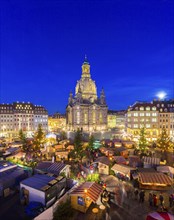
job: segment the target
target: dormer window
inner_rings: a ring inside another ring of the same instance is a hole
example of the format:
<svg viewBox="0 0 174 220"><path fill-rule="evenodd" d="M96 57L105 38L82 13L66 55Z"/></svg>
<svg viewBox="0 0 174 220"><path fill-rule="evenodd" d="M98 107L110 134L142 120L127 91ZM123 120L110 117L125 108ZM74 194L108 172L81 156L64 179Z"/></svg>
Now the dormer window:
<svg viewBox="0 0 174 220"><path fill-rule="evenodd" d="M143 111L144 109L144 107L140 107L140 110Z"/></svg>
<svg viewBox="0 0 174 220"><path fill-rule="evenodd" d="M150 107L146 107L146 111L149 111L150 109Z"/></svg>

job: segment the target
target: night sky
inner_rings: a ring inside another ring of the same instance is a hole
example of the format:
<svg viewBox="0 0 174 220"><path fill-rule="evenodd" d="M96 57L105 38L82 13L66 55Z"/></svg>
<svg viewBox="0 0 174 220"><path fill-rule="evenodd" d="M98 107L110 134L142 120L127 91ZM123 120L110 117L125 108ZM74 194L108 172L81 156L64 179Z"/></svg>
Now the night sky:
<svg viewBox="0 0 174 220"><path fill-rule="evenodd" d="M91 66L91 73L92 79L96 81L97 89L99 94L102 87L104 87L107 103L109 108L114 110L125 109L136 101L150 101L156 98L156 93L160 91L165 91L168 99L174 97L174 9L174 0L168 0L70 0L1 0L0 57L0 103L10 103L14 101L24 101L45 106L50 113L58 111L64 113L67 103L70 90L74 95L76 82L81 78L81 66L84 60L85 53Z"/></svg>

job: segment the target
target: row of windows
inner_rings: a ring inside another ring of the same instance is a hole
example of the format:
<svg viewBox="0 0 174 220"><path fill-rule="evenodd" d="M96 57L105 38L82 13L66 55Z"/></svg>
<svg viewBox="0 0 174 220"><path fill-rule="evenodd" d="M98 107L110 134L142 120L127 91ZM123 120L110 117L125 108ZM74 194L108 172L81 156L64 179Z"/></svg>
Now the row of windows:
<svg viewBox="0 0 174 220"><path fill-rule="evenodd" d="M157 122L157 118L143 118L137 119L139 118L134 118L133 121L136 122L140 121L141 122L146 122L144 121L149 122ZM132 121L130 120L132 119L128 118L128 122Z"/></svg>
<svg viewBox="0 0 174 220"><path fill-rule="evenodd" d="M135 112L137 113L133 113L133 116L137 117L140 116L140 117L147 116L157 116L157 113L148 113L150 112L146 113L139 113ZM128 116L129 116L129 115L128 114ZM131 116L131 115L130 114L130 116Z"/></svg>
<svg viewBox="0 0 174 220"><path fill-rule="evenodd" d="M144 127L149 128L151 127L151 124L142 125L134 124L133 127L135 128L139 128L140 126L140 128Z"/></svg>
<svg viewBox="0 0 174 220"><path fill-rule="evenodd" d="M133 128L143 128L141 127L150 128L155 128L157 127L153 125L152 127L151 124L142 125L136 124L135 125L134 123ZM160 128L168 128L168 125L160 125ZM132 127L130 125L130 123L128 127ZM169 127L172 128L172 125Z"/></svg>
<svg viewBox="0 0 174 220"><path fill-rule="evenodd" d="M148 113L150 112L146 113L140 113L136 112L134 113L130 114L132 113L128 113L128 117L135 116L136 117L141 116L139 117L146 116L157 116L157 113ZM160 117L169 117L169 114L159 114ZM174 117L172 113L170 116L170 117Z"/></svg>
<svg viewBox="0 0 174 220"><path fill-rule="evenodd" d="M160 122L168 122L168 119L165 119L161 120L160 118Z"/></svg>
<svg viewBox="0 0 174 220"><path fill-rule="evenodd" d="M151 109L150 107L146 107L146 108L141 106L139 109L142 111L147 110L145 111L150 111ZM153 112L154 111L156 110L156 107L152 107ZM138 107L134 108L137 110L138 110Z"/></svg>
<svg viewBox="0 0 174 220"><path fill-rule="evenodd" d="M17 117L21 118L19 117L29 117L42 118L47 118L47 115L26 115L23 114L19 115L0 115L0 118L4 118L2 117L6 118L7 117L8 118Z"/></svg>
<svg viewBox="0 0 174 220"><path fill-rule="evenodd" d="M6 106L8 107L4 106L1 106L0 109L12 109L12 106Z"/></svg>
<svg viewBox="0 0 174 220"><path fill-rule="evenodd" d="M160 117L168 117L170 115L166 114L160 114Z"/></svg>

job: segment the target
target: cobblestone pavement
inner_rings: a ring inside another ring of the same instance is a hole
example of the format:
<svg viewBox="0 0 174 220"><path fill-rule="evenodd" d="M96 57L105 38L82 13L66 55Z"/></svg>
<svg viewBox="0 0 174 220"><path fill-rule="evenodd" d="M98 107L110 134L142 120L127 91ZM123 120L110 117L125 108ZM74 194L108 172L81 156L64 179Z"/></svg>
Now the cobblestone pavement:
<svg viewBox="0 0 174 220"><path fill-rule="evenodd" d="M9 196L5 198L1 197L0 200L0 219L5 220L27 220L31 219L26 216L24 210L24 206L23 206L20 204L19 193L15 192Z"/></svg>
<svg viewBox="0 0 174 220"><path fill-rule="evenodd" d="M144 220L149 212L158 211L160 210L160 206L158 201L157 207L150 207L149 205L148 198L149 192L155 193L159 199L159 197L160 192L159 191L155 191L145 190L145 199L144 203L139 203L139 201L134 199L134 189L130 183L127 183L123 181L118 180L116 177L112 176L101 176L102 180L106 183L107 189L108 191L116 193L115 197L115 201L112 200L115 204L111 206L109 213L111 220L117 219L132 220ZM174 207L173 209L169 208L169 196L171 192L162 192L164 199L164 206L167 207L170 212L174 214ZM126 191L128 189L132 190L132 193L127 194Z"/></svg>

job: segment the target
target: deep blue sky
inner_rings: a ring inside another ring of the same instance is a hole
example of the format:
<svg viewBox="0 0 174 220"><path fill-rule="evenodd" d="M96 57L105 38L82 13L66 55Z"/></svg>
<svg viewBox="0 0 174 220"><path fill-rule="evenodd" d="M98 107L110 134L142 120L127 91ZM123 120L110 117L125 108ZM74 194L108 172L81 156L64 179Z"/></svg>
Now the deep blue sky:
<svg viewBox="0 0 174 220"><path fill-rule="evenodd" d="M174 0L55 0L1 0L0 57L0 102L9 103L15 101L28 101L45 106L51 114L56 111L64 112L67 103L70 90L74 93L76 82L81 76L81 66L86 53L91 66L91 74L97 85L98 95L103 85L109 109L124 109L138 100L147 101L154 99L157 92L163 90L168 94L167 98L173 98L174 74Z"/></svg>

